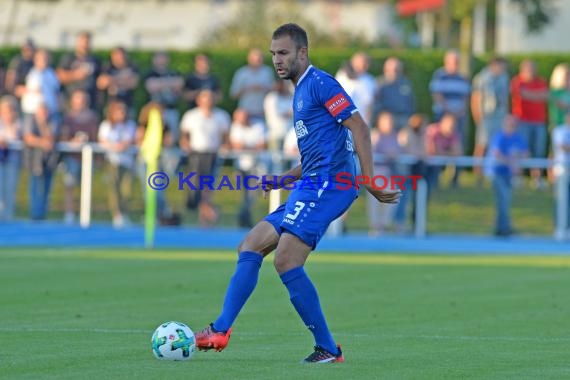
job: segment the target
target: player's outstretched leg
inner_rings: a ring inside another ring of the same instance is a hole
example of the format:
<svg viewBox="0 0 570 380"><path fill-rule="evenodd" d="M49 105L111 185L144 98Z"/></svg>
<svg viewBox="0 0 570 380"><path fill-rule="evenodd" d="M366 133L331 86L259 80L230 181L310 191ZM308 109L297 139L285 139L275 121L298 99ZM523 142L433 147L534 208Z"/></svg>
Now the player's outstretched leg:
<svg viewBox="0 0 570 380"><path fill-rule="evenodd" d="M231 332L231 327L237 316L256 286L259 272L263 258L261 254L249 251L240 252L235 271L229 283L226 293L221 314L212 324L196 334L196 345L198 349L202 350L215 349L217 352L223 350L228 344Z"/></svg>
<svg viewBox="0 0 570 380"><path fill-rule="evenodd" d="M311 249L294 235L284 233L277 249L275 260L275 266L283 283L289 292L291 302L305 324L313 334L315 341L314 352L304 359L304 363L322 363L343 362L344 358L341 349L334 341L321 308L319 297L315 287L305 271L303 265Z"/></svg>
<svg viewBox="0 0 570 380"><path fill-rule="evenodd" d="M252 230L240 245L238 259L234 274L230 280L226 293L221 314L214 322L196 334L196 345L199 350L205 350L214 349L221 352L227 345L232 331L231 327L245 303L256 287L260 268L265 254L271 251L278 240L278 236L273 227L268 222L261 222Z"/></svg>

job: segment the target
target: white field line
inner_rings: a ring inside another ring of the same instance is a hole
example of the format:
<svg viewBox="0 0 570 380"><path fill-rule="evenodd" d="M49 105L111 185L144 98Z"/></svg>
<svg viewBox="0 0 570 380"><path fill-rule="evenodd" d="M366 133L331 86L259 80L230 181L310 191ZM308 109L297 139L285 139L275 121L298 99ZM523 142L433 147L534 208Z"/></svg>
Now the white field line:
<svg viewBox="0 0 570 380"><path fill-rule="evenodd" d="M373 334L351 333L334 333L334 335L352 338L367 338L372 336L376 338L408 340L428 340L473 341L493 341L516 342L543 342L547 343L554 342L570 342L570 337L553 337L523 336L519 337L513 336L472 336L458 335L402 334ZM23 332L40 333L67 333L110 334L147 334L150 336L152 333L151 329L147 330L143 329L118 329L96 328L40 328L15 326L13 327L0 327L0 332L8 332L19 333ZM274 336L281 335L276 333L254 332L247 332L243 335L264 336ZM298 336L304 336L307 334L297 333L287 333L287 335Z"/></svg>

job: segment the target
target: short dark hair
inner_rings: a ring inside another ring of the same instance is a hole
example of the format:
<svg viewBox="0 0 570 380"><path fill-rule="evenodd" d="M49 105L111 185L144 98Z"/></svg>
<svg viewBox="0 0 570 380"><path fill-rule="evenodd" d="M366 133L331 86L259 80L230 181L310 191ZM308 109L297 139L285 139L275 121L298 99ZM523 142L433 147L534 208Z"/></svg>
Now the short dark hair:
<svg viewBox="0 0 570 380"><path fill-rule="evenodd" d="M273 40L286 36L288 36L294 41L297 48L308 47L308 39L306 31L298 25L294 23L289 23L282 25L275 30L272 37Z"/></svg>

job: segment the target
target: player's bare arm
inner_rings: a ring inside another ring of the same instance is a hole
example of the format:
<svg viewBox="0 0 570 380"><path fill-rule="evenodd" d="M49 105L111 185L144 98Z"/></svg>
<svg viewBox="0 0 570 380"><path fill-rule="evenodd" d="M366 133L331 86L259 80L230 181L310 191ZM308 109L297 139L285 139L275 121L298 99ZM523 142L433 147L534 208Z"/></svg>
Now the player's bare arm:
<svg viewBox="0 0 570 380"><path fill-rule="evenodd" d="M369 129L359 113L355 112L350 118L346 119L343 123L346 127L350 129L352 133L355 147L360 162L361 170L361 174L369 178L373 178L373 164L371 142ZM401 193L399 190L395 191L391 191L375 189L371 184L365 184L367 191L375 197L379 201L383 203L398 203Z"/></svg>

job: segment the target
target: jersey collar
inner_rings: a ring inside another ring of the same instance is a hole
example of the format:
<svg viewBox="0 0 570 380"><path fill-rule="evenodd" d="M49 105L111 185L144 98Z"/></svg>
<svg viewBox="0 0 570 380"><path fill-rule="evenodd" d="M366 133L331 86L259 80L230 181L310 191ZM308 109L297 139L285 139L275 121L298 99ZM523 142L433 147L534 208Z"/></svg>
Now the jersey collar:
<svg viewBox="0 0 570 380"><path fill-rule="evenodd" d="M297 83L297 87L301 82L305 77L306 77L308 73L313 67L313 66L311 63L307 68L303 74L299 79Z"/></svg>

